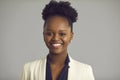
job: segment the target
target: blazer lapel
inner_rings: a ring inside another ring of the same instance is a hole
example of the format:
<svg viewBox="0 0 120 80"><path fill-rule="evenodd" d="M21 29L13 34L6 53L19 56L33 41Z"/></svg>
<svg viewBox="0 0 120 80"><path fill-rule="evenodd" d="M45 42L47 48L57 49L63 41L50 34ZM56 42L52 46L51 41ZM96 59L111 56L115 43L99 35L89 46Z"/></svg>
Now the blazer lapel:
<svg viewBox="0 0 120 80"><path fill-rule="evenodd" d="M74 73L75 75L74 68L73 60L69 55L70 60L69 65L68 76L68 80L75 80L74 77L75 77Z"/></svg>
<svg viewBox="0 0 120 80"><path fill-rule="evenodd" d="M45 80L46 75L45 77L46 73L46 57L42 59L40 65L39 63L40 67L40 71L39 69L40 72L38 73L39 75L39 80Z"/></svg>

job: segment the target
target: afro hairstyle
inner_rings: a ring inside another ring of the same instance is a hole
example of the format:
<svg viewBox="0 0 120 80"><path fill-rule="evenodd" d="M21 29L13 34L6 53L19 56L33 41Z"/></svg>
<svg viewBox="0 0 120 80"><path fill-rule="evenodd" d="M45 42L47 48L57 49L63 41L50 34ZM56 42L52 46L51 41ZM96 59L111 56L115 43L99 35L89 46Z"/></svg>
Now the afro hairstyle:
<svg viewBox="0 0 120 80"><path fill-rule="evenodd" d="M46 24L46 21L49 17L58 15L59 16L65 17L68 21L71 28L71 32L72 30L73 23L77 21L77 18L78 14L76 10L71 6L70 2L66 1L60 1L58 2L54 0L51 0L45 7L43 10L42 15L42 17Z"/></svg>

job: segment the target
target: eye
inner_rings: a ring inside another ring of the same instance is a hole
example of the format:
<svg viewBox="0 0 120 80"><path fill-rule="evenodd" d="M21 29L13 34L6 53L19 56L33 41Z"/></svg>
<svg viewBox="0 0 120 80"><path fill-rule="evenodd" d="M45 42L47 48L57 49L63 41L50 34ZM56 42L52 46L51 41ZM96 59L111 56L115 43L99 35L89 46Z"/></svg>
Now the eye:
<svg viewBox="0 0 120 80"><path fill-rule="evenodd" d="M59 33L60 36L65 36L67 34L65 33Z"/></svg>
<svg viewBox="0 0 120 80"><path fill-rule="evenodd" d="M52 32L46 32L45 34L48 36L52 36Z"/></svg>

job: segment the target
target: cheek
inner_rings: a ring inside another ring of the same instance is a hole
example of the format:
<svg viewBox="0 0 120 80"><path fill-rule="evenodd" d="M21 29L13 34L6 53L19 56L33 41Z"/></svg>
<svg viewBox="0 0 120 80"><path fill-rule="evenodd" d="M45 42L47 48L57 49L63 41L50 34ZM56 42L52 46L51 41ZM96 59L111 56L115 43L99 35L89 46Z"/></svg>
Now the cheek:
<svg viewBox="0 0 120 80"><path fill-rule="evenodd" d="M44 40L47 44L51 39L51 37L44 36Z"/></svg>
<svg viewBox="0 0 120 80"><path fill-rule="evenodd" d="M64 37L64 42L67 46L69 44L71 40L70 37L66 37L65 39Z"/></svg>

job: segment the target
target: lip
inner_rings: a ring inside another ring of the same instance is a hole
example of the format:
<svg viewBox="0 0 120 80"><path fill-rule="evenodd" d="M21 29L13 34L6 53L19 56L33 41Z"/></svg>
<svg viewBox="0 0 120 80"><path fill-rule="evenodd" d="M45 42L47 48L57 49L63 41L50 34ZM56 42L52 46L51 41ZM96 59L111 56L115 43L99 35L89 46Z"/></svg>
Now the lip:
<svg viewBox="0 0 120 80"><path fill-rule="evenodd" d="M57 49L61 47L62 45L62 43L51 43L50 45L53 49Z"/></svg>

